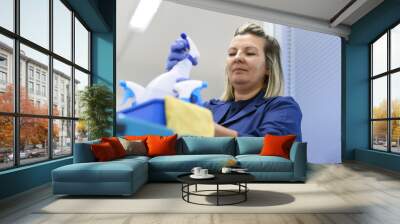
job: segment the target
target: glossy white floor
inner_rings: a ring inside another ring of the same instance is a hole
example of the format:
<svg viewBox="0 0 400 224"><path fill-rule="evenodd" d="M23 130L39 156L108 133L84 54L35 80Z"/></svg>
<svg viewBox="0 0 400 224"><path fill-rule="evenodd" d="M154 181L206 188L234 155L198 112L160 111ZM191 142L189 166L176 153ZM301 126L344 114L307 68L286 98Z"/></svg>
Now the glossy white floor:
<svg viewBox="0 0 400 224"><path fill-rule="evenodd" d="M0 223L23 223L36 224L40 223L44 224L57 223L96 223L119 224L138 223L142 224L153 223L171 224L184 223L214 224L225 223L233 224L240 223L244 223L248 224L257 223L374 223L400 223L400 173L391 172L361 164L352 162L338 165L309 165L308 181L322 186L344 199L349 200L363 201L367 205L359 214L241 214L122 214L37 214L33 212L40 206L47 201L51 201L54 199L49 185L43 186L0 202Z"/></svg>

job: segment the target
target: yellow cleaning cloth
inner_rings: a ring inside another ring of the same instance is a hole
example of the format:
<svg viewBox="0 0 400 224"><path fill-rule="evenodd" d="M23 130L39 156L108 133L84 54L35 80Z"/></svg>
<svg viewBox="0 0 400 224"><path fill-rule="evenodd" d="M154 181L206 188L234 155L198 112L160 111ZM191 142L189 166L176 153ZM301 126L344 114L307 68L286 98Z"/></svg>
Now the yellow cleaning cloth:
<svg viewBox="0 0 400 224"><path fill-rule="evenodd" d="M190 135L197 136L214 137L214 124L212 114L208 109L199 106L191 103L185 102L176 98L168 95L165 99L165 111L167 127L171 129L179 135Z"/></svg>

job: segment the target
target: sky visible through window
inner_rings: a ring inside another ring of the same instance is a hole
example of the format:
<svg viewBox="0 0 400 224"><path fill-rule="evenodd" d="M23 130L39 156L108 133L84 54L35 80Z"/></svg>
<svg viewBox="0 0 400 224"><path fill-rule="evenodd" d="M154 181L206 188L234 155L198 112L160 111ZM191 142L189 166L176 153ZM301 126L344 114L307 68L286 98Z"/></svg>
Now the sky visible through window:
<svg viewBox="0 0 400 224"><path fill-rule="evenodd" d="M373 74L374 76L382 73L387 71L387 36L386 34L379 38L373 45ZM381 78L373 83L373 105L374 107L378 106L381 102L387 99L386 82L386 77L385 79Z"/></svg>
<svg viewBox="0 0 400 224"><path fill-rule="evenodd" d="M0 16L0 26L1 26L12 31L13 31L13 0L0 0L0 7L1 11Z"/></svg>
<svg viewBox="0 0 400 224"><path fill-rule="evenodd" d="M21 36L22 36L48 49L49 42L48 38L49 30L49 13L43 13L49 10L48 0L20 0L21 4L20 12L21 16ZM71 60L71 26L71 16L70 11L66 8L62 2L58 0L54 0L54 51L58 54L70 60ZM75 50L80 51L75 54L75 61L83 67L88 69L88 49L88 42L88 33L80 23L75 34L77 46ZM0 26L13 31L13 0L0 0L0 6L1 10L0 17ZM48 64L48 58L29 47L23 49L26 56L30 57L44 64ZM4 36L0 35L0 41L12 47L12 43ZM61 71L67 74L71 71ZM63 65L59 67L63 70Z"/></svg>

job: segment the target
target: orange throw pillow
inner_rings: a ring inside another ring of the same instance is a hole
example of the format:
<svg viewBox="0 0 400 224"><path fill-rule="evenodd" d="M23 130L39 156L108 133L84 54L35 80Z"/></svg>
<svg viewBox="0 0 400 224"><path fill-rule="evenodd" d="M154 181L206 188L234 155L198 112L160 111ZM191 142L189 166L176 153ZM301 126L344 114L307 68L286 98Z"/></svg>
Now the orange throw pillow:
<svg viewBox="0 0 400 224"><path fill-rule="evenodd" d="M167 155L176 155L176 145L177 135L172 135L174 136L148 136L147 138L148 156L152 157L156 156Z"/></svg>
<svg viewBox="0 0 400 224"><path fill-rule="evenodd" d="M296 138L296 135L276 136L268 134L264 136L264 142L263 147L260 153L260 155L265 156L278 156L283 157L287 159L290 159L290 150L292 145Z"/></svg>
<svg viewBox="0 0 400 224"><path fill-rule="evenodd" d="M101 161L99 162L105 161L109 161L117 158L117 157L113 148L111 144L107 142L103 142L98 144L93 144L91 145L91 149L97 161Z"/></svg>
<svg viewBox="0 0 400 224"><path fill-rule="evenodd" d="M125 157L126 155L126 151L123 146L120 142L118 138L116 137L103 137L101 140L101 142L106 142L110 143L110 144L114 150L117 157L118 158Z"/></svg>
<svg viewBox="0 0 400 224"><path fill-rule="evenodd" d="M148 137L149 136L124 136L125 139L131 141L140 140L145 142Z"/></svg>

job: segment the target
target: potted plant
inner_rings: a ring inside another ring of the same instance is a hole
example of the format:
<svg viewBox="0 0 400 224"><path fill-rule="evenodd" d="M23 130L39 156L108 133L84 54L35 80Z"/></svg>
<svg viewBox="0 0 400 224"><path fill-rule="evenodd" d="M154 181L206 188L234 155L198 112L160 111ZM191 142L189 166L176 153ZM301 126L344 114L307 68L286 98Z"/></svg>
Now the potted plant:
<svg viewBox="0 0 400 224"><path fill-rule="evenodd" d="M98 138L110 136L110 132L109 131L112 126L112 120L114 103L114 99L112 91L104 85L100 84L96 84L87 87L80 93L79 104L82 110L81 118L84 120L79 123L84 125L87 127L89 140L98 139Z"/></svg>

